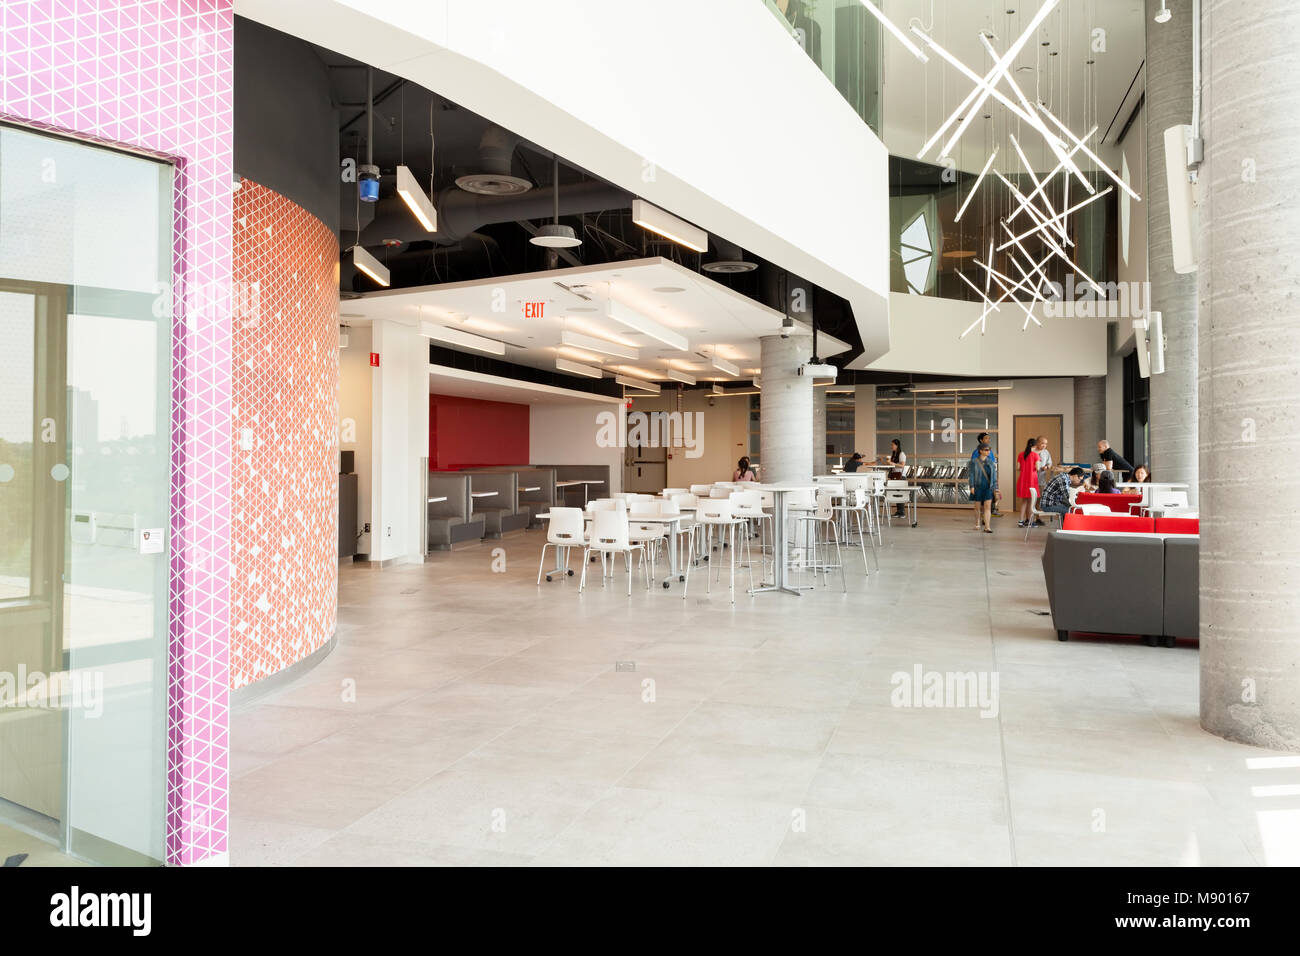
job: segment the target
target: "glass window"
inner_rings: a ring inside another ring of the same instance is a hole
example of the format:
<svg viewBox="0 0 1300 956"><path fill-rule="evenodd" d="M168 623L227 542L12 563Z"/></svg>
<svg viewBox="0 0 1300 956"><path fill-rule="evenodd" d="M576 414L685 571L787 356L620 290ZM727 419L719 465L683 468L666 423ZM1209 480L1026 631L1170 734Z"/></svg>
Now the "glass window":
<svg viewBox="0 0 1300 956"><path fill-rule="evenodd" d="M0 672L24 668L43 696L26 695L24 720L0 721L0 817L13 805L51 822L49 834L71 853L104 863L157 863L164 854L170 426L171 316L166 294L171 278L172 167L150 159L22 129L0 127L0 480L0 518L4 532L0 561Z"/></svg>

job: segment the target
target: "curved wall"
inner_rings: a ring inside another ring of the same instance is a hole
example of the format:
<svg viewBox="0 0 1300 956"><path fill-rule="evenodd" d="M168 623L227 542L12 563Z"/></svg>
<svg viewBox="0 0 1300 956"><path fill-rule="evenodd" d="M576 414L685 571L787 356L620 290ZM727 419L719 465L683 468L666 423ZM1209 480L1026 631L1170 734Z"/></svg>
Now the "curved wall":
<svg viewBox="0 0 1300 956"><path fill-rule="evenodd" d="M232 401L231 686L236 689L275 673L304 658L327 642L334 631L337 610L338 418L338 241L332 229L289 199L248 179L234 195Z"/></svg>

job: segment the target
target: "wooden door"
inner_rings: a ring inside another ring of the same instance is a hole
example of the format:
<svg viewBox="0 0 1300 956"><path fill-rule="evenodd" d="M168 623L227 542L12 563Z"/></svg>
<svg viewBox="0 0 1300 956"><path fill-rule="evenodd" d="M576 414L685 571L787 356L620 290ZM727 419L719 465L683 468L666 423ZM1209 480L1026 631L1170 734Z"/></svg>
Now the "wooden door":
<svg viewBox="0 0 1300 956"><path fill-rule="evenodd" d="M1047 415L1014 415L1013 444L1009 452L1003 452L1005 457L1000 462L1002 473L1008 477L1012 494L1013 494L1018 480L1017 458L1025 448L1027 442L1030 437L1045 436L1048 440L1047 450L1051 453L1053 464L1063 461L1062 440L1063 418L1061 414ZM1017 508L1023 499L1016 498Z"/></svg>

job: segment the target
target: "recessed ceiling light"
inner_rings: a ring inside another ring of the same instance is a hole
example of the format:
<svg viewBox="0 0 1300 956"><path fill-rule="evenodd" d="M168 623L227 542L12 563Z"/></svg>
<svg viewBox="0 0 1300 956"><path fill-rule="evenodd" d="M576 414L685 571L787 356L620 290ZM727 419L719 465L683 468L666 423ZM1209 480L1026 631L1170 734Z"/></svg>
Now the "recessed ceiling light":
<svg viewBox="0 0 1300 956"><path fill-rule="evenodd" d="M582 312L591 313L600 311L597 307L591 306L576 306L568 308L568 311L573 312Z"/></svg>

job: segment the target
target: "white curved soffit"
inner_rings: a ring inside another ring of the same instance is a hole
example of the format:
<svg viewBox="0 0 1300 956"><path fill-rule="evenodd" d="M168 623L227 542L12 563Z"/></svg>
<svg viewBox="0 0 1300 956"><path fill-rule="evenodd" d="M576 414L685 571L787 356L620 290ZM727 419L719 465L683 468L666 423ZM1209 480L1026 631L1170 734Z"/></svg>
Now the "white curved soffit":
<svg viewBox="0 0 1300 956"><path fill-rule="evenodd" d="M236 13L419 83L557 153L581 167L844 298L852 305L868 362L889 349L888 155L885 148L766 8L754 0L658 0L654 4L592 0L236 0Z"/></svg>

